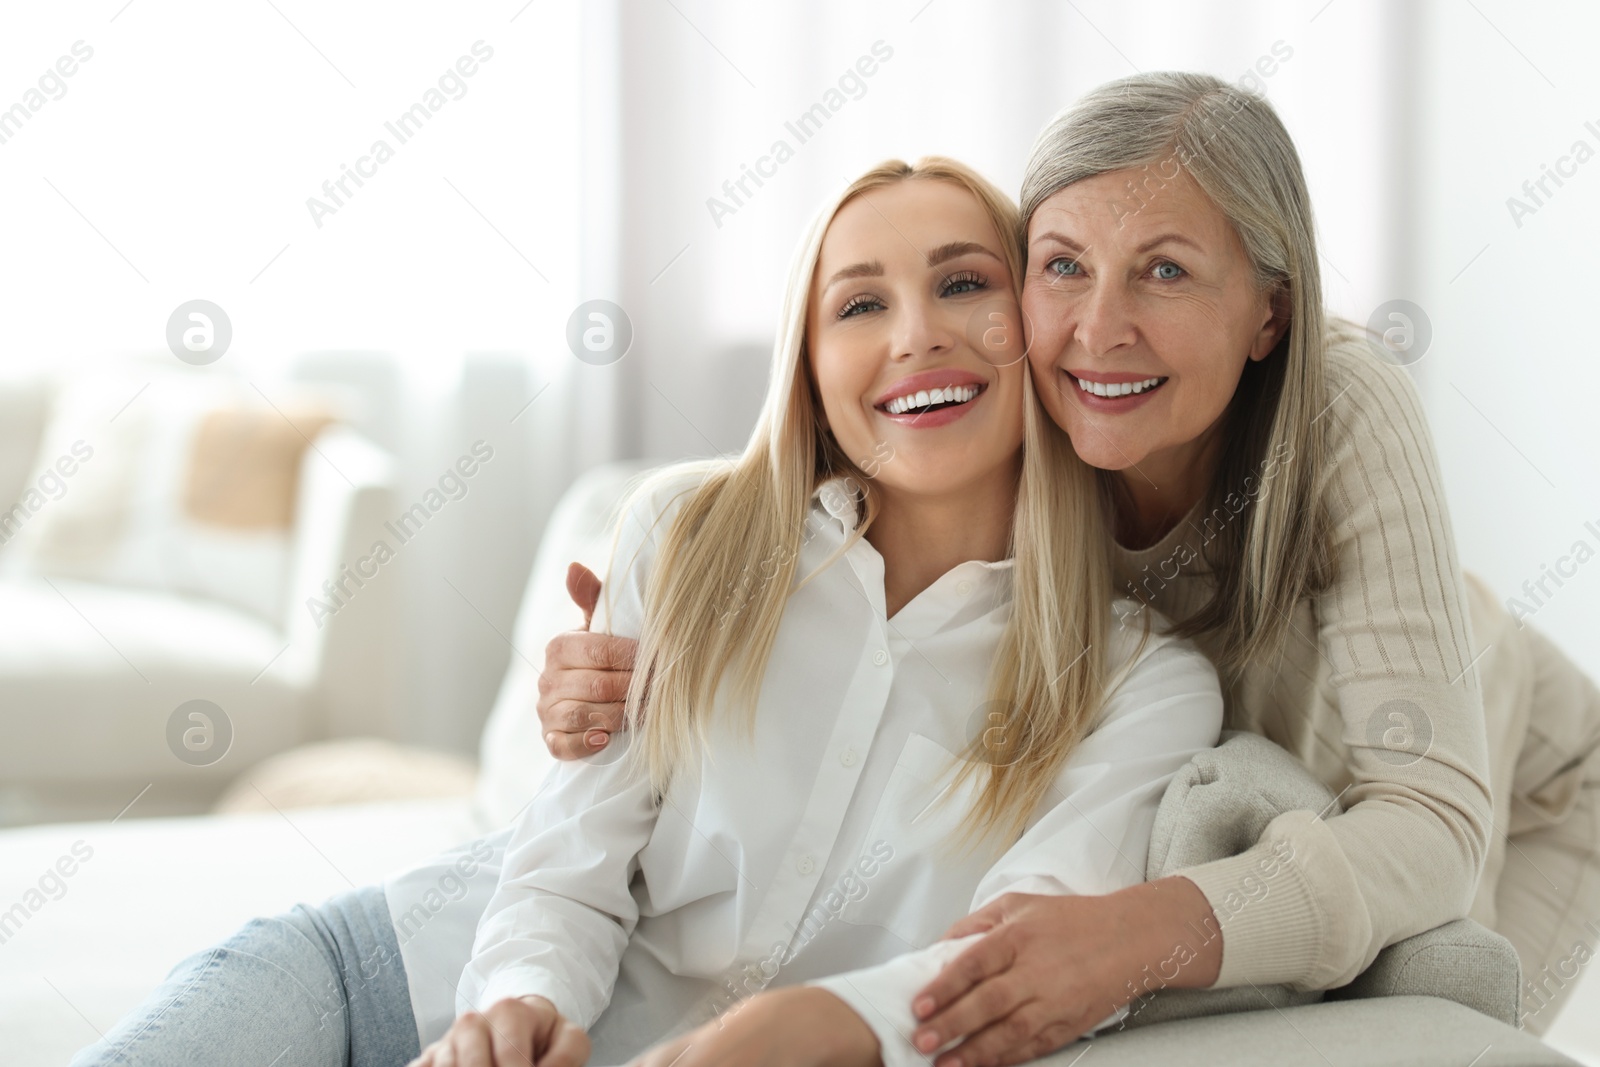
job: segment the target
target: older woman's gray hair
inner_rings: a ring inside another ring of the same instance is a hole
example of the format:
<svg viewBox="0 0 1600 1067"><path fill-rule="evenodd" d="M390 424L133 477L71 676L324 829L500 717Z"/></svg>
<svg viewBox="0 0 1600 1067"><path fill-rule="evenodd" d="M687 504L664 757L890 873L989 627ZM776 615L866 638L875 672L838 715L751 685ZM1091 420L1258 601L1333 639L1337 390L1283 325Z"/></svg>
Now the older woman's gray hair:
<svg viewBox="0 0 1600 1067"><path fill-rule="evenodd" d="M1354 326L1325 316L1311 204L1298 154L1286 129L1267 100L1205 73L1152 72L1112 81L1086 94L1054 118L1036 138L1022 183L1021 205L1024 233L1040 204L1076 181L1113 171L1132 170L1125 199L1116 208L1122 215L1138 213L1172 183L1192 179L1231 222L1252 265L1258 289L1273 292L1275 307L1289 317L1289 328L1267 359L1247 365L1226 417L1223 452L1206 504L1209 513L1271 454L1283 460L1259 497L1246 523L1226 523L1205 551L1222 580L1214 598L1179 629L1190 636L1213 630L1221 636L1223 665L1236 669L1283 638L1290 607L1304 595L1326 589L1332 574L1327 517L1316 490L1326 461L1319 416L1325 407L1325 345L1355 339Z"/></svg>

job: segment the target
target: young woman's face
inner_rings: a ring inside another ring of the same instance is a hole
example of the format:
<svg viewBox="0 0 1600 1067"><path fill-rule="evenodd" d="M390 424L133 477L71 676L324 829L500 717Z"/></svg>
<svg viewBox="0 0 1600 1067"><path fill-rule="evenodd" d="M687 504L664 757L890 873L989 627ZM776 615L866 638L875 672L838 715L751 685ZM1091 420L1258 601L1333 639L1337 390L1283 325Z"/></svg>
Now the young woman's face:
<svg viewBox="0 0 1600 1067"><path fill-rule="evenodd" d="M806 315L809 359L827 427L856 466L887 489L931 496L958 492L1013 468L1023 441L1022 377L1026 369L1011 276L1001 255L1001 238L979 201L965 188L943 180L910 179L870 191L851 200L836 214L824 236Z"/></svg>
<svg viewBox="0 0 1600 1067"><path fill-rule="evenodd" d="M1028 257L1022 306L1030 333L1028 356L1042 402L1085 461L1101 469L1122 470L1147 463L1164 471L1181 470L1198 451L1232 398L1247 360L1265 359L1282 332L1282 321L1273 317L1270 297L1257 289L1246 251L1231 223L1185 171L1138 199L1129 190L1148 178L1143 170L1122 170L1080 180L1049 197L1030 219Z"/></svg>

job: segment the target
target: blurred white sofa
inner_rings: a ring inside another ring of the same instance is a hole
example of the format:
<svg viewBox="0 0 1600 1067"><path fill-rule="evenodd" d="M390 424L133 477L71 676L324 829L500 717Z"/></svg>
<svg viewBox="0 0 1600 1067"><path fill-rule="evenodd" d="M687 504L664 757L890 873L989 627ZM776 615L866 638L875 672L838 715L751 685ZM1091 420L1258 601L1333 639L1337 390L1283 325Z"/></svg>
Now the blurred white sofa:
<svg viewBox="0 0 1600 1067"><path fill-rule="evenodd" d="M180 958L223 937L247 919L368 882L509 821L536 791L552 761L540 738L533 704L547 638L582 621L564 593L566 564L577 559L599 570L609 557L609 510L629 478L646 465L624 464L599 469L579 479L550 518L521 606L512 640L515 650L481 743L482 770L473 797L294 809L266 783L267 798L280 809L257 813L53 824L0 831L0 1034L5 1035L4 1063L21 1067L58 1065L139 1002ZM70 877L51 876L62 857L70 857Z"/></svg>
<svg viewBox="0 0 1600 1067"><path fill-rule="evenodd" d="M138 1002L181 957L223 937L248 918L382 879L386 874L509 821L537 790L552 762L540 738L534 706L544 646L550 636L581 621L564 593L565 566L574 559L600 571L610 554L609 519L623 489L643 464L602 467L580 478L557 506L542 540L512 639L515 650L481 741L481 772L472 797L343 807L289 808L256 814L32 827L0 833L0 908L33 899L7 927L0 909L0 1032L6 1034L6 1062L24 1067L60 1063ZM1361 1000L1257 1010L1158 1023L1105 1038L1097 1055L1113 1063L1379 1063L1439 1065L1466 1061L1486 1042L1495 1051L1472 1062L1551 1065L1570 1062L1528 1036L1471 1009L1430 995L1385 995L1368 989ZM1581 986L1546 1040L1587 1063L1600 1062L1600 1041L1584 1029L1589 1013L1577 1007L1594 995ZM1076 1047L1038 1061L1051 1067L1067 1067L1086 1051ZM1421 976L1397 981L1398 986L1440 984L1424 960ZM56 878L63 856L73 874Z"/></svg>
<svg viewBox="0 0 1600 1067"><path fill-rule="evenodd" d="M349 426L335 421L317 430L299 460L286 551L270 557L278 565L260 577L270 610L248 610L238 603L151 584L106 581L12 565L0 583L0 730L0 824L108 817L140 795L141 813L203 811L231 777L262 758L317 737L380 732L387 703L378 668L386 654L387 591L378 584L320 623L304 607L308 597L324 597L322 583L364 552L392 508L390 457ZM58 379L42 375L0 382L0 550L0 562L16 564L24 536L67 505L38 497L37 488L61 444L51 440L53 408L66 388ZM80 505L88 472L62 480L61 500ZM94 460L102 471L118 459L104 442ZM147 406L160 384L135 398ZM33 492L34 512L21 504Z"/></svg>

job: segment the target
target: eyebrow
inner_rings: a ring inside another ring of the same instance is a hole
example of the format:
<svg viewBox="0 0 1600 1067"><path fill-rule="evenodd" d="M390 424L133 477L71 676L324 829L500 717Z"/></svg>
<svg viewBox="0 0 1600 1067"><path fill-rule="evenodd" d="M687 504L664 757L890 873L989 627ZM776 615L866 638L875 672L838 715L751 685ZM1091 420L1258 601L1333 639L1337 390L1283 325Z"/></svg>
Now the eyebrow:
<svg viewBox="0 0 1600 1067"><path fill-rule="evenodd" d="M830 277L824 288L831 286L841 280L865 277L881 277L886 272L883 265L880 261L874 260L867 262L861 262L843 268Z"/></svg>
<svg viewBox="0 0 1600 1067"><path fill-rule="evenodd" d="M1202 253L1206 250L1195 241L1179 233L1169 232L1158 235L1143 243L1135 249L1135 253L1142 254L1164 243L1170 242L1186 245ZM1054 231L1048 231L1039 235L1039 240L1051 239L1076 252L1083 252L1083 246L1064 235Z"/></svg>
<svg viewBox="0 0 1600 1067"><path fill-rule="evenodd" d="M979 243L968 241L957 241L942 245L930 251L926 257L927 265L932 266L937 266L949 260L962 255L973 253L983 254L998 260L998 256L987 248Z"/></svg>
<svg viewBox="0 0 1600 1067"><path fill-rule="evenodd" d="M936 247L923 256L928 267L935 267L960 256L975 253L985 255L999 262L1003 262L998 255L980 243L969 241L954 241ZM874 260L853 264L843 268L830 277L824 286L825 290L840 280L865 277L881 277L886 273L882 261Z"/></svg>

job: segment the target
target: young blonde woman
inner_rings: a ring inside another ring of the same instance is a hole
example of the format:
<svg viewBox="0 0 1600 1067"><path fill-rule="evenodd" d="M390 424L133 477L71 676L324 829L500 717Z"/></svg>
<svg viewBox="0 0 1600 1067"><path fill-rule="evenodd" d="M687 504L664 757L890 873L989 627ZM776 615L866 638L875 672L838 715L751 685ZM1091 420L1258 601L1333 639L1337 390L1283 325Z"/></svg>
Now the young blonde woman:
<svg viewBox="0 0 1600 1067"><path fill-rule="evenodd" d="M947 159L876 167L821 212L796 254L763 418L738 460L678 466L646 483L623 512L603 601L603 627L640 643L626 736L600 755L559 766L513 828L420 869L451 909L408 921L375 886L257 923L181 964L147 1002L75 1063L268 1063L450 1067L574 1067L641 1057L655 1064L917 1064L909 997L967 944L940 937L972 909L1005 892L1105 894L1141 881L1156 809L1174 772L1219 737L1223 702L1215 671L1192 644L1158 631L1131 600L1112 600L1095 481L1033 395L1017 324L1022 255L1015 206L975 173ZM481 916L470 954L453 963L461 920ZM1098 1006L1103 1025L1120 1019L1127 992ZM464 890L491 875L487 903Z"/></svg>
<svg viewBox="0 0 1600 1067"><path fill-rule="evenodd" d="M1429 433L1411 380L1351 326L1325 317L1310 200L1293 142L1267 102L1207 75L1153 72L1094 89L1042 131L1021 192L1028 247L1023 299L1034 385L1081 459L1098 469L1111 512L1118 588L1177 621L1221 670L1231 726L1258 731L1291 751L1341 796L1342 814L1281 814L1249 852L1182 872L1164 897L1139 888L1098 897L1013 894L992 903L950 933L989 932L915 996L917 1047L931 1051L961 1037L936 1067L1025 1060L1061 1045L1092 1024L1105 997L1138 977L1148 959L1107 933L1131 924L1159 931L1192 957L1169 985L1200 987L1284 983L1309 991L1348 983L1387 945L1468 913L1510 938L1524 962L1524 1026L1542 1033L1593 951L1586 923L1600 907L1600 694L1543 636L1513 620L1460 571ZM606 745L633 652L625 642L577 632L550 643L538 708L553 752L568 758ZM1225 908L1267 853L1291 847L1295 859L1261 900ZM1221 939L1193 935L1194 886L1205 919L1221 915Z"/></svg>
<svg viewBox="0 0 1600 1067"><path fill-rule="evenodd" d="M617 1063L644 1052L648 1064L914 1064L924 1059L907 1041L910 995L963 946L940 936L974 907L1006 891L1101 893L1140 881L1156 807L1172 775L1221 730L1221 695L1211 666L1187 643L1147 631L1131 601L1111 602L1094 480L1038 406L1025 368L1013 286L1022 269L1014 214L1004 196L959 164L933 159L913 167L891 162L863 176L820 216L796 258L766 406L741 458L672 468L644 485L626 511L601 603L604 628L640 641L627 710L633 728L601 756L558 766L515 829L459 988L460 1017L418 1064L512 1064L520 1049L541 1064ZM1099 1006L1103 1023L1116 1020L1126 996Z"/></svg>

